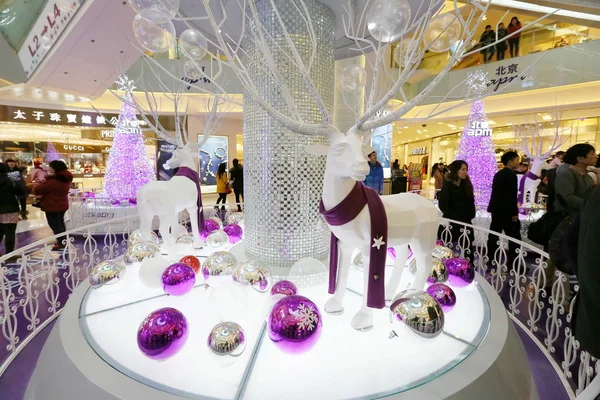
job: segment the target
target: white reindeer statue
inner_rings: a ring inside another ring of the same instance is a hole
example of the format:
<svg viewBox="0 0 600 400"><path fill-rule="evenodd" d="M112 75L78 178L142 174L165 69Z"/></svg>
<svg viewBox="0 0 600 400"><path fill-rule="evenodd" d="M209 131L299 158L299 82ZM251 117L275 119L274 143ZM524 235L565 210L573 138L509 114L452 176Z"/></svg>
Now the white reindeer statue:
<svg viewBox="0 0 600 400"><path fill-rule="evenodd" d="M355 329L365 329L373 324L373 308L385 308L385 298L391 298L399 283L409 243L417 255L418 270L413 288L422 289L431 267L431 251L435 244L437 213L429 200L408 194L380 198L360 183L369 171L362 141L370 139L373 129L399 121L404 124L425 121L471 102L475 95L465 91L466 79L440 97L431 92L459 60L482 50L467 50L490 4L476 0L459 3L455 0L452 6L442 11L445 2L438 0L408 0L399 8L395 2L375 0L361 2L343 1L344 14L342 20L344 48L348 50L348 56L364 55L370 74L360 64L344 70L338 80L338 86L344 93L344 103L356 116L346 135L332 124L333 119L314 82L317 56L323 45L316 37L317 27L306 0L268 0L259 4L271 10L268 18L259 12L256 0L241 0L230 2L203 0L197 15L176 15L192 32L194 39L180 38L182 49L200 77L210 81L212 86L188 84L201 93L227 93L218 83L218 76L226 69L233 71L244 86L244 95L260 106L268 115L290 131L306 135L330 135L330 148L312 145L306 151L327 156L321 209L333 233L329 292L335 293L324 309L333 312L341 310L352 249L358 247L369 264L365 271L365 302L351 323ZM438 75L412 98L407 84L427 51L446 53L451 46L453 50ZM285 83L290 75L302 81L309 94L301 97L301 101L310 103L319 114L317 118L299 113L292 89ZM385 291L384 267L380 264L388 246L398 246L397 265ZM258 90L265 82L276 88L284 107L275 108ZM301 28L290 33L279 8L286 6L286 13L295 12ZM406 115L425 100L434 101L434 106L412 116ZM398 46L394 56L401 68L396 69L389 65L392 43ZM208 68L197 62L199 54L211 60ZM338 278L337 243L341 248L341 264ZM276 39L265 23L276 24ZM280 61L273 48L286 59ZM516 35L528 25L510 35ZM496 41L484 47L496 46ZM451 99L454 104L443 104ZM495 93L505 90L510 84Z"/></svg>
<svg viewBox="0 0 600 400"><path fill-rule="evenodd" d="M361 183L369 172L361 136L352 131L347 134L337 133L332 136L330 146L312 145L306 150L316 155L327 155L321 211L332 232L329 292L335 294L325 305L325 312L339 312L343 310L342 302L345 294L352 253L355 248L359 248L363 256L364 267L364 295L362 308L353 318L351 323L354 328L360 330L373 326L373 308L383 308L386 300L391 300L396 293L409 252L408 245L412 248L417 264L417 271L413 286L415 290L422 290L432 266L431 254L435 244L438 225L438 210L430 200L416 194L408 193L379 197L375 191L368 189ZM396 248L397 256L392 276L384 290L385 262L388 247ZM338 242L339 246L339 276L337 276Z"/></svg>
<svg viewBox="0 0 600 400"><path fill-rule="evenodd" d="M513 125L513 129L516 137L519 142L519 147L532 162L531 168L526 174L521 176L518 183L519 187L518 204L532 203L536 203L537 188L541 180L542 171L550 168L550 165L545 161L571 138L573 125L561 125L562 114L559 110L553 113L553 119L551 123L552 128L546 129L543 128L544 124L538 121L536 116L533 122L519 125ZM544 151L545 146L547 150Z"/></svg>
<svg viewBox="0 0 600 400"><path fill-rule="evenodd" d="M163 241L163 251L170 255L177 238L177 227L179 223L179 212L188 211L194 242L194 247L200 247L202 243L200 233L205 230L200 183L200 177L197 170L198 149L202 147L213 134L217 126L219 109L226 101L219 96L206 100L208 115L205 122L203 138L200 143L187 143L187 132L186 128L187 114L187 106L181 112L183 95L182 87L188 83L177 82L176 88L172 90L159 80L161 87L173 105L175 124L175 133L173 137L158 121L159 115L159 109L155 94L149 91L144 92L147 108L143 107L141 102L134 96L129 100L113 91L113 93L123 101L128 103L140 114L148 126L160 138L177 147L164 165L165 169L173 169L178 168L178 172L169 181L154 181L147 184L138 190L138 213L140 217L140 228L145 238L150 239L153 219L156 215L159 219L159 231Z"/></svg>

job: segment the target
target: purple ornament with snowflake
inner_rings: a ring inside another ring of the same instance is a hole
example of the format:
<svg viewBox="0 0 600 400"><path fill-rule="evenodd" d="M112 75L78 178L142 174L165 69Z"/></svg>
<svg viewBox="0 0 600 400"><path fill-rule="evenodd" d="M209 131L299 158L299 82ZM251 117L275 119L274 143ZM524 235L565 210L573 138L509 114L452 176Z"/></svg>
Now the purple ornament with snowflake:
<svg viewBox="0 0 600 400"><path fill-rule="evenodd" d="M271 339L282 351L290 353L302 353L307 351L313 347L321 334L322 324L321 314L315 303L303 296L295 295L290 295L281 299L272 307L268 321L268 332Z"/></svg>
<svg viewBox="0 0 600 400"><path fill-rule="evenodd" d="M434 298L442 307L445 312L450 311L456 303L456 296L454 291L448 286L442 283L436 283L429 286L425 291Z"/></svg>

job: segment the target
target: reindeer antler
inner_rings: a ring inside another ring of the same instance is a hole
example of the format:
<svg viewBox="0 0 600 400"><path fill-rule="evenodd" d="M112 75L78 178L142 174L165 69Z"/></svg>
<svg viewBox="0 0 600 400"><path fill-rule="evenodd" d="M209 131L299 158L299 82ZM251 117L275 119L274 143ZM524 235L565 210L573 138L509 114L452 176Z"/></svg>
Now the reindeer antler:
<svg viewBox="0 0 600 400"><path fill-rule="evenodd" d="M527 123L513 126L514 133L519 142L519 147L530 159L546 159L568 141L569 141L572 134L573 124L571 123L566 126L563 124L561 127L562 111L558 108L552 113L553 117L552 121L553 123L552 135L548 134L544 134L544 130L536 115L531 123ZM549 148L546 152L543 151L544 143L551 140Z"/></svg>

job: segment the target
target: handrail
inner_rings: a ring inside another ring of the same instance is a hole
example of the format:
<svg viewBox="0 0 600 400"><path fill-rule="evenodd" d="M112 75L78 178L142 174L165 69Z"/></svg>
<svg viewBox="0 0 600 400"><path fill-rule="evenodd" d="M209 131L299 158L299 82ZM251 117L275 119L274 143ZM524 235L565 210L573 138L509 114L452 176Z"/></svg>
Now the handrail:
<svg viewBox="0 0 600 400"><path fill-rule="evenodd" d="M572 399L580 394L582 400L591 398L600 391L600 383L597 377L600 370L600 362L581 349L570 328L574 307L574 298L570 298L569 277L559 271L555 271L556 281L552 282L549 274L548 253L523 241L517 241L503 234L499 234L479 226L441 218L441 240L459 255L469 259L477 272L485 278L498 293L504 293L505 305L510 318L525 331L547 357ZM124 223L131 229L132 223L140 219L136 214L124 217L103 221L40 240L0 258L0 342L3 338L9 344L0 347L0 376L30 340L61 312L66 300L93 266L99 261L118 256L124 251L130 231L115 233L111 226ZM68 238L67 248L57 257L49 248L48 243L52 239ZM17 275L3 263L7 258L20 254ZM492 254L488 254L487 242L490 234L497 235L498 249ZM95 228L103 225L107 227L106 233L95 238L90 232ZM512 265L508 265L510 245L517 249ZM74 242L71 237L83 233L83 243ZM576 284L572 290L579 291ZM205 208L214 207L207 204Z"/></svg>

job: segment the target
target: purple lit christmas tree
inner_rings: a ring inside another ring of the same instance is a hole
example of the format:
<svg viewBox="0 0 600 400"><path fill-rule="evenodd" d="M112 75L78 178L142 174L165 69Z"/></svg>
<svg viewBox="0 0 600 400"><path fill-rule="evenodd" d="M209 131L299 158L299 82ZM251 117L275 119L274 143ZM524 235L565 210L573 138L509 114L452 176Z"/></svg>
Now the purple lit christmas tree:
<svg viewBox="0 0 600 400"><path fill-rule="evenodd" d="M125 90L124 97L126 101L122 104L118 121L115 127L113 144L110 150L105 176L104 191L111 199L122 200L129 199L132 203L136 197L138 189L155 179L154 168L148 158L144 144L144 139L134 108L129 104L132 100L131 92L135 88L132 81L122 75L117 82L120 90Z"/></svg>
<svg viewBox="0 0 600 400"><path fill-rule="evenodd" d="M471 108L465 128L462 133L457 153L455 159L466 161L469 166L469 176L472 182L474 190L476 204L488 205L490 198L493 178L498 169L495 155L495 151L491 136L493 132L489 127L483 103L479 95L473 102ZM481 71L477 71L469 74L468 83L470 91L481 94L486 87L487 75Z"/></svg>
<svg viewBox="0 0 600 400"><path fill-rule="evenodd" d="M60 156L54 146L50 141L47 146L45 158L45 163L50 163L51 161L60 160Z"/></svg>

